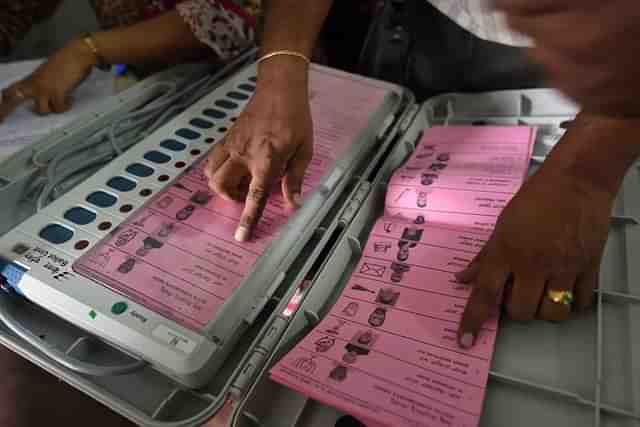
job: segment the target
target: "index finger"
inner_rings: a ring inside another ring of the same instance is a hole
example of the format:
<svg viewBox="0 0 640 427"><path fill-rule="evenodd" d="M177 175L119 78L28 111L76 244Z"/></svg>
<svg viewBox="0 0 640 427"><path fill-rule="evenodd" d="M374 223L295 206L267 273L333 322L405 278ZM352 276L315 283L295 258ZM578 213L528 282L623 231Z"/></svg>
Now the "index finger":
<svg viewBox="0 0 640 427"><path fill-rule="evenodd" d="M247 241L250 237L260 218L267 203L272 184L277 175L278 168L274 162L265 164L266 168L262 169L252 170L252 177L244 208L237 228L234 236L237 241L242 242Z"/></svg>
<svg viewBox="0 0 640 427"><path fill-rule="evenodd" d="M459 345L464 348L471 348L474 344L478 333L484 324L494 312L497 307L505 285L509 277L509 270L505 264L498 258L494 256L486 256L481 262L480 271L472 289L471 295L466 305L459 328L458 335Z"/></svg>
<svg viewBox="0 0 640 427"><path fill-rule="evenodd" d="M32 97L32 95L28 89L24 88L20 88L15 84L5 89L1 92L0 105L0 123L8 116L20 105Z"/></svg>

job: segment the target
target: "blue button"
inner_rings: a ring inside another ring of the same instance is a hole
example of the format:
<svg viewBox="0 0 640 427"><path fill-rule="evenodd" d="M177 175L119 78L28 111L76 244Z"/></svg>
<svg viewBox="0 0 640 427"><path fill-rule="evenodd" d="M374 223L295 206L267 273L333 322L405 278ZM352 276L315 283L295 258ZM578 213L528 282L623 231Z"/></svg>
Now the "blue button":
<svg viewBox="0 0 640 427"><path fill-rule="evenodd" d="M87 202L99 207L104 208L110 207L114 205L117 201L116 197L103 191L97 191L92 193L86 198Z"/></svg>
<svg viewBox="0 0 640 427"><path fill-rule="evenodd" d="M158 151L153 150L155 151L150 151L144 154L145 159L154 163L161 164L167 163L171 160L170 156L167 155Z"/></svg>
<svg viewBox="0 0 640 427"><path fill-rule="evenodd" d="M107 187L108 186L122 192L127 192L133 190L137 186L136 182L121 176L111 178L107 183Z"/></svg>
<svg viewBox="0 0 640 427"><path fill-rule="evenodd" d="M231 101L223 99L219 100L217 100L214 104L219 107L226 109L233 109L238 107L238 104L235 103Z"/></svg>
<svg viewBox="0 0 640 427"><path fill-rule="evenodd" d="M49 224L40 231L39 236L45 240L53 244L62 244L72 239L74 232L68 228L58 224Z"/></svg>
<svg viewBox="0 0 640 427"><path fill-rule="evenodd" d="M202 129L208 129L212 127L213 123L207 120L200 118L193 118L189 123L193 126Z"/></svg>
<svg viewBox="0 0 640 427"><path fill-rule="evenodd" d="M216 109L204 109L203 114L211 118L217 119L221 119L227 116L227 113L224 112Z"/></svg>
<svg viewBox="0 0 640 427"><path fill-rule="evenodd" d="M176 134L177 135L183 138L191 140L196 139L201 136L200 135L199 133L187 128L182 128L177 131Z"/></svg>
<svg viewBox="0 0 640 427"><path fill-rule="evenodd" d="M86 225L92 222L96 219L96 214L82 207L75 207L66 211L64 215L65 219L78 225Z"/></svg>
<svg viewBox="0 0 640 427"><path fill-rule="evenodd" d="M249 96L245 94L240 92L233 91L226 94L230 98L237 100L245 100L249 98Z"/></svg>
<svg viewBox="0 0 640 427"><path fill-rule="evenodd" d="M152 175L154 171L151 167L139 163L135 163L130 165L126 168L126 172L138 177L148 177Z"/></svg>
<svg viewBox="0 0 640 427"><path fill-rule="evenodd" d="M186 144L173 140L165 140L160 143L160 146L171 151L177 152L180 151L184 150L186 148Z"/></svg>
<svg viewBox="0 0 640 427"><path fill-rule="evenodd" d="M254 92L255 90L255 86L251 84L245 83L238 86L239 89L249 92Z"/></svg>

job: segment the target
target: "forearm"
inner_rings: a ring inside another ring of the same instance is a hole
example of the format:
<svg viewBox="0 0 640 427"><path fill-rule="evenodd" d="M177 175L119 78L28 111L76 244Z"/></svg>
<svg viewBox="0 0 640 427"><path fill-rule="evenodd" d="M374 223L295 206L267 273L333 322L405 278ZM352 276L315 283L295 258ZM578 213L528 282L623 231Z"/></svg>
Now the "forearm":
<svg viewBox="0 0 640 427"><path fill-rule="evenodd" d="M334 0L271 0L267 2L265 14L264 33L262 38L261 55L280 50L291 50L311 57L315 43ZM271 81L275 79L289 79L306 78L307 69L305 64L298 58L293 57L279 56L262 63L259 68L259 82Z"/></svg>
<svg viewBox="0 0 640 427"><path fill-rule="evenodd" d="M184 21L177 11L171 11L148 21L127 27L97 33L93 35L94 42L105 62L112 64L122 63L138 65L161 62L167 65L197 58L206 54L208 48L194 36L190 28Z"/></svg>
<svg viewBox="0 0 640 427"><path fill-rule="evenodd" d="M542 169L555 169L559 172L568 174L600 190L608 192L612 195L616 194L628 170L640 156L640 142L637 138L637 134L640 129L640 119L618 119L594 115L586 113L581 113L572 124L563 138L549 156Z"/></svg>

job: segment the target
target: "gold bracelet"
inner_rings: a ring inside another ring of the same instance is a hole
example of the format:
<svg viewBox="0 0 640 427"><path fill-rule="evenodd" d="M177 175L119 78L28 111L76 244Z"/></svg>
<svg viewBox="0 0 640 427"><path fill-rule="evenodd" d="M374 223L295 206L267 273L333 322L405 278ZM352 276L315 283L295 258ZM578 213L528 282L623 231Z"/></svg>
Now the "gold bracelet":
<svg viewBox="0 0 640 427"><path fill-rule="evenodd" d="M104 59L96 45L92 34L88 33L82 36L82 39L85 44L91 51L95 57L97 61L97 68L102 69L110 68Z"/></svg>
<svg viewBox="0 0 640 427"><path fill-rule="evenodd" d="M287 50L281 50L268 53L258 58L257 63L258 64L269 59L273 58L277 56L290 56L299 58L303 60L309 66L311 62L310 59L305 55L298 52Z"/></svg>

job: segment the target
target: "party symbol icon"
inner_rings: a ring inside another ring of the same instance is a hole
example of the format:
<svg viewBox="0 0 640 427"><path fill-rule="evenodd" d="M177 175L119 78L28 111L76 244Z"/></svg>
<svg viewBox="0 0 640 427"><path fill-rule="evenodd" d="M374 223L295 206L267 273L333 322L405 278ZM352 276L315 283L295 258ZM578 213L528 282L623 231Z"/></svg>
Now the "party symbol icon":
<svg viewBox="0 0 640 427"><path fill-rule="evenodd" d="M383 277L386 267L381 265L365 262L360 269L360 273L366 275L379 278Z"/></svg>

